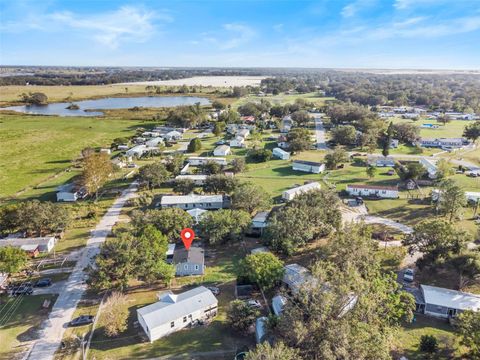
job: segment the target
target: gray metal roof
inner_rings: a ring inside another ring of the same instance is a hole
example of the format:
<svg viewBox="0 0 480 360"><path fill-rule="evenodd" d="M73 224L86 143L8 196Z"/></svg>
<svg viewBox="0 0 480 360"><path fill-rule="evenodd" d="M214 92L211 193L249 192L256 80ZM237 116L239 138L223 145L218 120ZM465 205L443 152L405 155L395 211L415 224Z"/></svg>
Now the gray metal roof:
<svg viewBox="0 0 480 360"><path fill-rule="evenodd" d="M154 329L159 326L208 307L217 306L218 302L216 298L211 291L204 287L201 286L193 289L176 295L170 292L165 294L158 302L144 307L137 310L137 313L142 316L146 324L150 330Z"/></svg>
<svg viewBox="0 0 480 360"><path fill-rule="evenodd" d="M187 204L204 203L214 203L223 202L223 195L203 195L189 194L191 195L175 196L176 195L171 196L167 195L162 197L161 201L161 205Z"/></svg>
<svg viewBox="0 0 480 360"><path fill-rule="evenodd" d="M437 305L455 309L464 310L480 311L480 295L471 294L454 290L431 286L425 285L420 285L426 304Z"/></svg>
<svg viewBox="0 0 480 360"><path fill-rule="evenodd" d="M204 262L204 251L202 248L198 247L193 247L193 246L188 250L184 248L176 249L174 253L173 259L173 263L175 264L188 262L190 263L203 264Z"/></svg>

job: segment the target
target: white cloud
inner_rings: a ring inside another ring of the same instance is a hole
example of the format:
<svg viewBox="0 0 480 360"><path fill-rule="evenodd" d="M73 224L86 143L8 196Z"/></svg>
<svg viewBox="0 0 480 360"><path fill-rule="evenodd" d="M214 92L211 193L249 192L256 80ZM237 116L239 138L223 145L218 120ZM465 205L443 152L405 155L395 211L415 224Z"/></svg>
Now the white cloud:
<svg viewBox="0 0 480 360"><path fill-rule="evenodd" d="M229 32L234 34L234 36L224 42L221 46L222 49L232 49L249 42L256 34L254 30L250 27L246 25L242 24L234 23L230 23L225 25L224 23L223 28Z"/></svg>
<svg viewBox="0 0 480 360"><path fill-rule="evenodd" d="M357 0L355 1L350 3L343 7L341 13L342 17L347 18L355 16L358 12L362 11L363 9L371 6L375 4L376 1L372 0Z"/></svg>
<svg viewBox="0 0 480 360"><path fill-rule="evenodd" d="M158 12L150 11L140 7L132 6L123 6L114 11L94 14L79 14L68 11L49 13L45 13L29 14L29 18L36 20L32 21L24 21L18 22L12 21L2 25L1 30L7 32L22 32L34 29L39 31L58 32L64 32L66 28L75 30L101 44L110 48L117 48L121 43L128 42L144 42L150 38L156 31L156 21L169 22L174 20L167 12Z"/></svg>
<svg viewBox="0 0 480 360"><path fill-rule="evenodd" d="M455 1L449 0L395 0L393 5L396 9L400 10L404 10L412 8L425 7L433 6L442 5L448 4L453 6L458 5L463 3L466 4L470 3L474 5L477 0L453 0Z"/></svg>

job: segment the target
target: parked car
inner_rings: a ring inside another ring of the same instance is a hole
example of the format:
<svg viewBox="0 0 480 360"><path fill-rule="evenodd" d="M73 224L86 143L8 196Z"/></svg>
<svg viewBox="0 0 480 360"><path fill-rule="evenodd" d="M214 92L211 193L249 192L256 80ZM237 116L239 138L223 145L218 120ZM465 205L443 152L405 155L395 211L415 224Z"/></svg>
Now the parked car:
<svg viewBox="0 0 480 360"><path fill-rule="evenodd" d="M260 309L262 308L262 306L258 300L250 299L252 300L247 300L246 302L248 306L253 308Z"/></svg>
<svg viewBox="0 0 480 360"><path fill-rule="evenodd" d="M21 285L22 286L14 287L11 292L12 296L28 295L30 295L33 293L33 289L31 286Z"/></svg>
<svg viewBox="0 0 480 360"><path fill-rule="evenodd" d="M82 315L70 321L69 326L73 327L77 326L81 326L86 325L93 323L94 319L94 316L90 315Z"/></svg>
<svg viewBox="0 0 480 360"><path fill-rule="evenodd" d="M46 279L41 279L37 281L34 285L36 287L47 287L52 285L52 282L50 278L44 278Z"/></svg>
<svg viewBox="0 0 480 360"><path fill-rule="evenodd" d="M217 296L218 295L220 294L220 289L217 287L212 286L208 286L207 289L209 289L213 294Z"/></svg>
<svg viewBox="0 0 480 360"><path fill-rule="evenodd" d="M388 171L387 174L389 176L393 176L395 174L395 170L392 169Z"/></svg>
<svg viewBox="0 0 480 360"><path fill-rule="evenodd" d="M412 269L406 269L404 272L403 276L403 280L407 282L413 282L414 278L414 270Z"/></svg>

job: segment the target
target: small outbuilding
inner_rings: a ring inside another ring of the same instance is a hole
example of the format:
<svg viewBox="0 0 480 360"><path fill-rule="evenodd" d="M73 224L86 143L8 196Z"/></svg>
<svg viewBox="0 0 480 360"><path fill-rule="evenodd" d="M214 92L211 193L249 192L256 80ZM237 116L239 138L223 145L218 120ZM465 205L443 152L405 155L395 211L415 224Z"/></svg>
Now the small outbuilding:
<svg viewBox="0 0 480 360"><path fill-rule="evenodd" d="M226 145L220 145L215 148L213 153L215 157L216 156L226 156L231 154L231 150L230 146Z"/></svg>
<svg viewBox="0 0 480 360"><path fill-rule="evenodd" d="M290 157L290 153L278 147L277 147L273 149L272 153L274 157L284 160L288 160Z"/></svg>
<svg viewBox="0 0 480 360"><path fill-rule="evenodd" d="M325 169L325 164L316 162L300 160L294 160L292 163L292 168L293 170L318 174L324 171Z"/></svg>

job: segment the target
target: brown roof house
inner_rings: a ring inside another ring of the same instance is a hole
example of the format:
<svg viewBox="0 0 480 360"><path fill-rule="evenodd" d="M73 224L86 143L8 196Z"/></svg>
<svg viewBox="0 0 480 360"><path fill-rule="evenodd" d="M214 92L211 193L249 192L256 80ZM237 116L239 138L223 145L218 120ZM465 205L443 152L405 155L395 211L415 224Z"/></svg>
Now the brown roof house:
<svg viewBox="0 0 480 360"><path fill-rule="evenodd" d="M183 248L176 249L173 258L173 263L176 269L176 276L184 276L199 275L203 275L205 270L204 251L201 247L192 247L188 250Z"/></svg>

